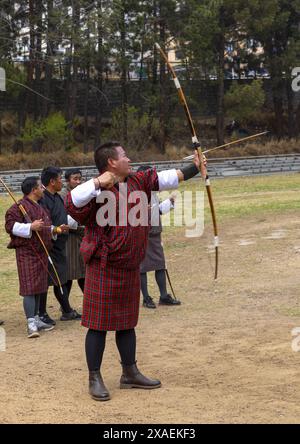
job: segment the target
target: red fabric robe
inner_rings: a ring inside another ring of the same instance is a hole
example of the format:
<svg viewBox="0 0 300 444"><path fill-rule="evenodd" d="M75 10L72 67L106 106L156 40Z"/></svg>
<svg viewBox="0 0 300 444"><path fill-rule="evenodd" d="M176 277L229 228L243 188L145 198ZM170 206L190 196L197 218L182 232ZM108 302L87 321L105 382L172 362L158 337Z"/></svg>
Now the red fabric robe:
<svg viewBox="0 0 300 444"><path fill-rule="evenodd" d="M145 254L149 230L149 226L111 226L101 227L97 224L96 217L100 205L95 198L82 208L76 208L73 203L70 192L66 197L65 203L68 213L79 223L85 226L85 235L81 245L81 252L84 258L86 266L86 274L82 318L82 325L90 329L106 331L124 330L134 328L138 322L140 290L140 273L139 268ZM126 181L128 194L134 191L144 191L147 195L148 202L151 198L151 191L158 191L158 177L155 170L147 170L129 176ZM120 195L119 190L117 185L110 190L115 194L117 204L117 222L119 219L119 203ZM135 204L128 204L127 198L127 214Z"/></svg>
<svg viewBox="0 0 300 444"><path fill-rule="evenodd" d="M42 246L35 233L32 233L32 238L24 238L13 235L12 231L15 222L26 223L30 221L25 219L17 205L15 204L6 212L5 219L5 230L10 234L11 240L8 247L16 249L16 256L20 287L19 291L21 296L25 296L34 295L47 292L48 286L48 276L47 272L48 264L48 258ZM39 233L49 252L52 245L51 224L51 220L47 211L38 204L34 202L27 197L23 197L18 203L23 205L31 221L42 219L45 223L46 227Z"/></svg>

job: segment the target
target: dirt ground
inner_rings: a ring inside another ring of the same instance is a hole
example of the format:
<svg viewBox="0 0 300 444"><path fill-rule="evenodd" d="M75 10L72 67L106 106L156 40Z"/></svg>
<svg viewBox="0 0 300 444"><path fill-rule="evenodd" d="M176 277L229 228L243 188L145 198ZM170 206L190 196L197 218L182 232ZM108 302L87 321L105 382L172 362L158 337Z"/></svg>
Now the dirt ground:
<svg viewBox="0 0 300 444"><path fill-rule="evenodd" d="M213 255L207 248L212 236L208 226L204 238L187 240L179 231L164 239L170 272L177 295L182 301L182 307L159 307L155 310L141 308L138 329L138 365L146 375L161 379L163 388L151 391L119 390L120 366L112 332L108 336L102 372L112 397L111 402L101 403L91 400L87 391L87 374L84 352L85 329L77 322L58 322L55 330L44 334L38 339L27 339L21 302L18 296L0 316L5 319L7 350L0 353L0 423L253 423L300 423L300 354L292 350L292 329L300 326L300 239L299 214L291 212L287 215L251 218L233 224L228 222L221 225L220 277L217 283L213 282ZM57 319L59 315L57 304L51 293L49 313ZM72 296L76 308L80 309L81 297L76 284ZM151 295L157 300L157 289L151 281Z"/></svg>

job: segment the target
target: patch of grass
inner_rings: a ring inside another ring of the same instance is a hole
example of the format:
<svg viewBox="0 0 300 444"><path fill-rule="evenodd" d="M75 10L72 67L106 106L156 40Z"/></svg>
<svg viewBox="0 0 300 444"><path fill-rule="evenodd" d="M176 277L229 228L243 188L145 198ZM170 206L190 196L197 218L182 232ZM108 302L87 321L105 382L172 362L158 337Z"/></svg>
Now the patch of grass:
<svg viewBox="0 0 300 444"><path fill-rule="evenodd" d="M300 317L300 308L298 307L290 307L280 306L282 307L277 307L276 310L279 314L286 316L293 317Z"/></svg>
<svg viewBox="0 0 300 444"><path fill-rule="evenodd" d="M300 175L295 174L289 175L282 175L258 177L231 178L212 181L211 186L216 213L218 221L222 221L225 218L239 218L252 215L273 213L290 211L300 209L300 203L299 193L300 185ZM195 180L181 184L179 188L181 192L186 191L203 191L205 194L205 221L210 219L210 210L203 181L195 179Z"/></svg>

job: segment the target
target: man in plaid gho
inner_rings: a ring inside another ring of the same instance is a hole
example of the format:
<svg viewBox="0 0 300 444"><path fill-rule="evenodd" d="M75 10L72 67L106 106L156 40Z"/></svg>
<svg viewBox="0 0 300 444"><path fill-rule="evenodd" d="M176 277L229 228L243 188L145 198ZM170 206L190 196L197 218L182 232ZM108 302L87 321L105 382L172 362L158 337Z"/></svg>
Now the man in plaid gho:
<svg viewBox="0 0 300 444"><path fill-rule="evenodd" d="M38 314L40 298L46 297L48 289L48 258L36 234L38 232L47 249L50 250L52 246L51 239L57 239L57 228L52 225L51 219L49 213L38 203L44 192L39 178L32 176L26 178L22 183L21 189L24 195L22 199L7 210L5 217L5 228L11 239L8 248L15 249L19 280L20 287L19 292L23 299L23 305L27 323L28 338L35 338L40 336L39 331L48 331L54 329L53 325L49 325L43 322ZM27 213L27 218L23 215L18 205L22 205ZM51 274L53 280L53 271Z"/></svg>
<svg viewBox="0 0 300 444"><path fill-rule="evenodd" d="M149 225L121 223L122 214L120 202L127 205L127 215L134 206L131 202L130 196L134 192L142 192L147 195L146 204L147 221L148 217L147 205L151 198L151 192L177 188L180 181L189 179L199 173L199 159L196 153L194 163L179 170L168 170L157 173L155 169L135 173L131 172L130 161L120 142L109 142L98 147L95 152L95 162L100 175L78 186L66 196L65 204L68 212L77 222L86 227L84 238L81 245L81 250L86 266L86 275L83 304L82 325L88 328L85 345L87 363L89 370L89 392L93 399L103 401L111 399L109 393L104 384L100 371L107 331L116 331L116 342L120 355L123 372L120 381L120 388L127 389L131 388L152 389L161 387L161 381L147 378L136 367L136 342L135 327L138 321L140 290L140 265L145 255L149 230ZM116 201L115 224L100 225L98 213L107 202L99 203L102 193L106 194L110 190ZM126 183L126 196L123 190Z"/></svg>

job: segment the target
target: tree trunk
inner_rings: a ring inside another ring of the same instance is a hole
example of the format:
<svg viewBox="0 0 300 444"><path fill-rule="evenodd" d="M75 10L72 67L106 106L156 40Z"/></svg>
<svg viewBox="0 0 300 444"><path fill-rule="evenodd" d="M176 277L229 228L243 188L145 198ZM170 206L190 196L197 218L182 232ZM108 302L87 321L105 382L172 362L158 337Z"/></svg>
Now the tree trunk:
<svg viewBox="0 0 300 444"><path fill-rule="evenodd" d="M102 14L102 0L98 0L97 8L98 14L97 33L98 31L98 50L96 66L97 70L97 88L100 90L96 92L96 97L98 97L97 104L95 127L95 134L94 149L100 145L101 137L102 116L101 107L101 103L103 99L102 95L103 89L103 77L102 79L103 71L103 66L104 62L103 57L103 37Z"/></svg>
<svg viewBox="0 0 300 444"><path fill-rule="evenodd" d="M288 109L287 107L288 115L288 134L289 138L293 138L295 135L295 128L294 113L293 98L293 94L291 86L292 80L290 79L286 79L286 85L287 103Z"/></svg>
<svg viewBox="0 0 300 444"><path fill-rule="evenodd" d="M89 63L86 69L86 86L85 91L84 110L84 153L88 153L88 109L89 93L89 89L90 77L89 72L90 70Z"/></svg>
<svg viewBox="0 0 300 444"><path fill-rule="evenodd" d="M284 125L283 118L284 114L283 103L282 98L280 98L274 97L274 106L277 135L279 139L283 138L284 134Z"/></svg>
<svg viewBox="0 0 300 444"><path fill-rule="evenodd" d="M220 145L224 144L224 62L225 46L225 42L224 7L220 7L220 29L221 29L219 38L218 47L218 85L217 108L216 126L217 132L217 144Z"/></svg>
<svg viewBox="0 0 300 444"><path fill-rule="evenodd" d="M121 31L121 71L122 69L121 78L122 102L122 121L123 131L122 129L124 143L127 144L128 140L128 106L127 83L127 75L126 52L126 30L125 15L125 11L123 8L122 12Z"/></svg>
<svg viewBox="0 0 300 444"><path fill-rule="evenodd" d="M78 53L80 46L78 35L78 31L80 28L80 2L77 0L73 0L72 23L72 33L74 40L74 48L72 58L72 64L73 72L71 75L71 80L69 84L69 108L67 112L68 120L70 123L70 125L73 129L75 115L76 115L77 102L78 80Z"/></svg>
<svg viewBox="0 0 300 444"><path fill-rule="evenodd" d="M281 57L282 53L282 42L279 37L275 33L275 37L269 38L266 43L266 50L269 55L270 59L270 72L272 91L273 102L275 118L275 131L279 139L283 137L284 133L284 116L283 95L285 90L285 86L282 77L283 66Z"/></svg>
<svg viewBox="0 0 300 444"><path fill-rule="evenodd" d="M298 136L299 136L300 132L300 103L299 103L296 110L295 123L295 135Z"/></svg>
<svg viewBox="0 0 300 444"><path fill-rule="evenodd" d="M168 98L166 92L166 65L165 61L161 59L160 64L160 92L159 115L160 136L159 139L159 148L162 154L165 154L166 143L167 133L167 109L168 111L167 102ZM159 3L160 23L159 27L160 31L160 38L161 46L165 52L165 47L166 33L165 24L163 18L163 3L161 0Z"/></svg>
<svg viewBox="0 0 300 444"><path fill-rule="evenodd" d="M43 26L42 21L43 9L43 5L41 1L37 1L35 10L36 14L37 27L36 34L36 42L35 65L35 89L37 92L41 92L41 78L43 61L42 58L42 36ZM43 99L35 93L34 98L34 121L41 117L42 102L46 99Z"/></svg>
<svg viewBox="0 0 300 444"><path fill-rule="evenodd" d="M35 10L35 4L34 0L29 0L29 47L30 45L29 52L29 61L27 67L27 81L28 87L33 89L34 65L35 61L34 60L35 38L35 26L34 22ZM25 117L24 120L26 120L27 114L31 111L32 107L33 99L33 94L30 90L26 90L25 105L24 103L25 113L24 112Z"/></svg>
<svg viewBox="0 0 300 444"><path fill-rule="evenodd" d="M2 117L0 113L0 155L2 155Z"/></svg>
<svg viewBox="0 0 300 444"><path fill-rule="evenodd" d="M154 117L154 104L156 96L157 81L158 59L158 53L156 48L154 45L153 50L153 57L152 72L151 89L150 104L148 112L149 117L148 119L147 132L149 139L152 139L152 129ZM157 13L157 4L155 0L153 2L153 14L154 18L153 33L155 40L157 36L157 19L156 21Z"/></svg>
<svg viewBox="0 0 300 444"><path fill-rule="evenodd" d="M53 0L47 0L47 31L46 35L47 41L47 50L46 55L47 53L45 68L44 92L45 97L50 97L51 85L53 66L52 68L51 58L53 55L53 51L54 47L53 42L51 38L52 33L54 29L53 22ZM49 110L49 102L44 99L42 109L42 115L44 118L48 116Z"/></svg>

